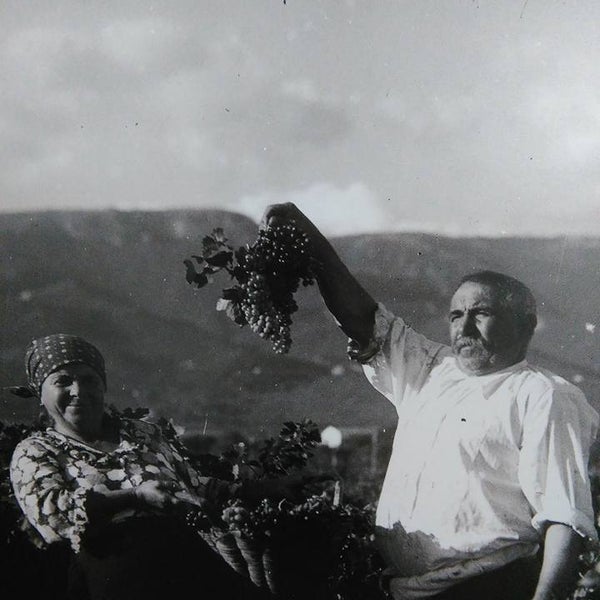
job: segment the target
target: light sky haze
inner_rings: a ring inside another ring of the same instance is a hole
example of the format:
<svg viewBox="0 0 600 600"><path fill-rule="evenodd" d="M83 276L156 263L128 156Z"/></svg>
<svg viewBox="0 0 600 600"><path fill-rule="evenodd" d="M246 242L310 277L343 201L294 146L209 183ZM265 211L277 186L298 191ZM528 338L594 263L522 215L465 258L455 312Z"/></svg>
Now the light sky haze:
<svg viewBox="0 0 600 600"><path fill-rule="evenodd" d="M67 209L159 210L169 208L225 208L258 219L268 203L293 200L329 234L418 230L454 235L600 235L600 3L594 0L286 0L92 1L70 0L3 0L0 10L0 210L7 212Z"/></svg>

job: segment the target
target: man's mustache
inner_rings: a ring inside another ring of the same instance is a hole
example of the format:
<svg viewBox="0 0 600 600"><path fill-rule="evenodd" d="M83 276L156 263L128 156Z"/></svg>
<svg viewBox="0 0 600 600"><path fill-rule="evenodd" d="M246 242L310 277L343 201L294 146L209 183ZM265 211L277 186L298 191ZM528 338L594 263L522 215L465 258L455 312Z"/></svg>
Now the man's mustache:
<svg viewBox="0 0 600 600"><path fill-rule="evenodd" d="M462 337L455 340L453 344L453 349L457 351L463 348L468 347L479 347L488 350L490 349L490 345L483 340L479 338L467 337Z"/></svg>

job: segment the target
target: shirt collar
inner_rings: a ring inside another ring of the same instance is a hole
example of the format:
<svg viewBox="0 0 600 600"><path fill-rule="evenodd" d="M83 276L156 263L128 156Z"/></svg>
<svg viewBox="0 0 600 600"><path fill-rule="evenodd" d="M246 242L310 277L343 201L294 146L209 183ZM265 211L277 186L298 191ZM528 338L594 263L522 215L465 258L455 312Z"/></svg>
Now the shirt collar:
<svg viewBox="0 0 600 600"><path fill-rule="evenodd" d="M470 375L463 372L458 366L456 359L454 362L456 373L456 379L460 380L478 387L486 398L489 398L498 388L507 377L522 371L529 366L527 360L525 359L503 369L484 375Z"/></svg>

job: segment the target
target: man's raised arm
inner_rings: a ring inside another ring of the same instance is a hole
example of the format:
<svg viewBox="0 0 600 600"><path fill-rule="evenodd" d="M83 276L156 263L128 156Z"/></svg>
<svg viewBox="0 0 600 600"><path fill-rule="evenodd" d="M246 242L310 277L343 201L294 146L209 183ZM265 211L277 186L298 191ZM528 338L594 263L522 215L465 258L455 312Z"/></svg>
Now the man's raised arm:
<svg viewBox="0 0 600 600"><path fill-rule="evenodd" d="M368 345L373 331L376 303L369 293L364 289L346 267L332 246L315 225L292 203L270 205L265 212L260 226L281 225L294 222L296 226L308 235L311 244L313 255L320 265L315 276L322 296L328 309L333 315L346 335L358 342L363 349Z"/></svg>

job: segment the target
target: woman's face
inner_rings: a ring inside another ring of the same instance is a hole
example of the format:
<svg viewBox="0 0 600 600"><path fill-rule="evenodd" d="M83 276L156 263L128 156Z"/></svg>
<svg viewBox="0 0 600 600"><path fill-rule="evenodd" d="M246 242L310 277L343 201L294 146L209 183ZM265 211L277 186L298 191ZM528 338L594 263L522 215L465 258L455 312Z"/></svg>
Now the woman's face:
<svg viewBox="0 0 600 600"><path fill-rule="evenodd" d="M105 387L102 378L92 367L84 364L73 364L64 366L50 374L44 381L41 388L41 401L54 423L57 430L63 433L73 433L84 436L94 436L100 433L104 408L104 397Z"/></svg>

